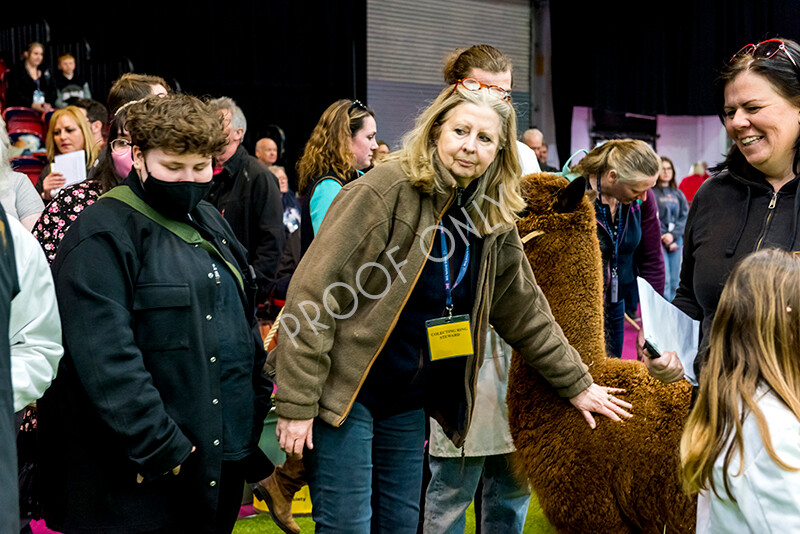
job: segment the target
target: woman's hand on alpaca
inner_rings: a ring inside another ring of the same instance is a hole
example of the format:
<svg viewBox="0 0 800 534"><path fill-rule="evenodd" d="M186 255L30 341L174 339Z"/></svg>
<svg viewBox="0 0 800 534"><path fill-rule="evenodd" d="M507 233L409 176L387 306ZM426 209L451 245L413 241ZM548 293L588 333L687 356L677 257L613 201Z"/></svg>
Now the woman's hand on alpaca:
<svg viewBox="0 0 800 534"><path fill-rule="evenodd" d="M683 366L675 351L662 351L660 356L656 358L651 357L644 347L645 337L643 331L640 330L637 335L637 355L639 360L644 362L651 376L665 383L674 383L684 378L684 371Z"/></svg>
<svg viewBox="0 0 800 534"><path fill-rule="evenodd" d="M615 421L621 421L620 415L629 418L633 416L625 409L631 409L632 405L625 401L614 396L613 393L623 393L625 389L603 387L593 383L590 387L568 400L579 410L589 425L593 430L596 426L596 422L592 414L592 412L605 416Z"/></svg>
<svg viewBox="0 0 800 534"><path fill-rule="evenodd" d="M276 428L276 434L282 450L288 454L293 454L302 457L304 448L313 449L312 431L313 425L313 419L303 420L292 420L279 417Z"/></svg>

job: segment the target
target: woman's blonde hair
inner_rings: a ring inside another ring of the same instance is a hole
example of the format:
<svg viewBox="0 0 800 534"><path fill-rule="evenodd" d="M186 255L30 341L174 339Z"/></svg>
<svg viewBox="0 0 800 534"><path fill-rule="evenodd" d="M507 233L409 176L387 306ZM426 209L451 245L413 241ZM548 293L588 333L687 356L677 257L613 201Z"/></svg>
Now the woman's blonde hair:
<svg viewBox="0 0 800 534"><path fill-rule="evenodd" d="M572 171L586 177L595 175L599 176L609 170L614 169L617 173L620 182L633 183L649 179L661 171L661 159L651 146L643 141L634 139L618 139L608 141L592 150L576 164L572 167Z"/></svg>
<svg viewBox="0 0 800 534"><path fill-rule="evenodd" d="M681 456L684 484L687 491L693 492L710 487L719 496L713 476L714 461L724 454L723 480L726 492L733 500L728 481L728 470L735 456L744 459L743 422L748 413L755 418L765 449L772 460L784 470L797 471L799 466L789 466L778 457L771 441L767 422L758 404L757 388L762 385L770 388L800 421L800 258L790 253L771 249L753 253L742 260L733 270L723 290L710 332L707 363L702 370L698 400L689 417L681 442ZM737 475L741 474L744 462L741 462Z"/></svg>
<svg viewBox="0 0 800 534"><path fill-rule="evenodd" d="M298 189L303 195L311 180L332 172L344 181L348 180L356 170L354 156L350 148L350 139L364 126L364 120L369 116L374 117L374 112L359 101L342 99L333 103L324 111L305 146L301 157L297 164L298 178Z"/></svg>
<svg viewBox="0 0 800 534"><path fill-rule="evenodd" d="M82 133L84 140L84 149L86 157L86 168L89 169L93 166L98 156L98 147L96 143L90 126L83 111L79 108L75 106L69 106L62 109L56 110L50 118L46 140L46 148L48 161L52 163L57 152L57 148L54 139L54 130L59 118L65 116L69 116L75 121Z"/></svg>
<svg viewBox="0 0 800 534"><path fill-rule="evenodd" d="M468 103L494 110L500 119L501 125L498 152L480 180L472 202L469 203L468 212L472 216L476 210L480 210L482 218L471 217L476 223L484 218L485 229L480 232L484 236L499 225L515 223L518 214L526 205L520 193L520 175L521 171L516 144L516 113L511 104L482 89L475 91L456 85L456 90L451 86L444 89L428 108L417 117L414 128L404 135L401 150L386 156L382 162L398 160L413 186L425 193L441 192L449 193L454 186L443 178L437 167L437 144L442 125L457 106Z"/></svg>
<svg viewBox="0 0 800 534"><path fill-rule="evenodd" d="M693 164L692 165L690 169L690 175L699 175L701 176L705 174L705 168L702 162L697 162Z"/></svg>

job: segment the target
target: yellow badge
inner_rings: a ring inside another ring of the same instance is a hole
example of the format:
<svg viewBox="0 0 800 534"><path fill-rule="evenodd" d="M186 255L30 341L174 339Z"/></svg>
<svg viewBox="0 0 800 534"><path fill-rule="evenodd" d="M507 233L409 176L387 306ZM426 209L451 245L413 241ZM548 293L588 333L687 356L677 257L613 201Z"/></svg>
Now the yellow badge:
<svg viewBox="0 0 800 534"><path fill-rule="evenodd" d="M449 358L469 356L474 353L470 326L469 315L457 315L457 316L428 320L426 324L431 361L435 361Z"/></svg>

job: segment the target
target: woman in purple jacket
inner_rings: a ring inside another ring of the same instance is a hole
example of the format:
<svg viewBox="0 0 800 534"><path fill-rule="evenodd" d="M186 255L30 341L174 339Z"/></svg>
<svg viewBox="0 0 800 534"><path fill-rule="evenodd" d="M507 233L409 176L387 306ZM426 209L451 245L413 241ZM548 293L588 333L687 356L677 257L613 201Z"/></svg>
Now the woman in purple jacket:
<svg viewBox="0 0 800 534"><path fill-rule="evenodd" d="M591 151L571 169L586 178L590 188L597 192L595 203L598 233L603 262L605 301L605 325L608 356L621 357L624 335L625 296L636 288L636 275L644 276L658 292L663 292L664 277L663 262L660 251L660 230L654 196L647 193L656 182L661 167L659 157L649 145L640 140L623 139L609 141Z"/></svg>

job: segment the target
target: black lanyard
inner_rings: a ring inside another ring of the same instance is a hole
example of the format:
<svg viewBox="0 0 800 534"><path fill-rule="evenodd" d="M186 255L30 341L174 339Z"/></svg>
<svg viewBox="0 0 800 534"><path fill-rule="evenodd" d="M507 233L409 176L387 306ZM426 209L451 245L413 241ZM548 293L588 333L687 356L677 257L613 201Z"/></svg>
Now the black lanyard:
<svg viewBox="0 0 800 534"><path fill-rule="evenodd" d="M623 230L623 211L621 208L621 204L618 200L617 226L616 231L610 216L610 208L602 202L601 183L600 175L598 174L597 186L598 196L598 204L603 217L603 223L610 235L614 249L611 261L611 270L610 293L611 302L614 303L618 302L618 261L619 245Z"/></svg>

